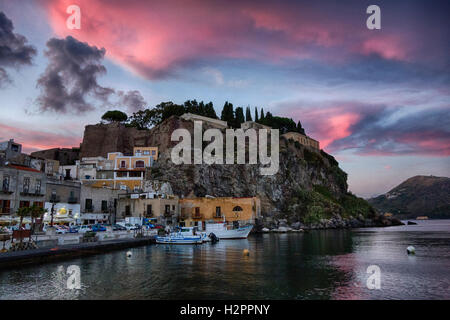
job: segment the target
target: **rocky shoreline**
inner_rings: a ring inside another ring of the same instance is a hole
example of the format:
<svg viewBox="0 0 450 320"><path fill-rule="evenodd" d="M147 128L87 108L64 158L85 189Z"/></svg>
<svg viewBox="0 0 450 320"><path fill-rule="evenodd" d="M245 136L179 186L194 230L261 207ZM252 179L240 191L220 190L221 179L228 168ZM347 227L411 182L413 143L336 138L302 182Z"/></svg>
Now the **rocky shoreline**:
<svg viewBox="0 0 450 320"><path fill-rule="evenodd" d="M371 219L367 219L360 215L356 218L352 217L345 219L338 215L334 215L331 219L321 219L319 222L311 224L304 224L299 221L290 222L286 219L282 218L278 219L270 217L265 217L261 222L256 225L256 233L267 233L271 232L275 233L296 232L302 232L311 230L334 229L366 228L369 227L383 227L405 225L399 219L392 217L387 217L383 215L378 215Z"/></svg>

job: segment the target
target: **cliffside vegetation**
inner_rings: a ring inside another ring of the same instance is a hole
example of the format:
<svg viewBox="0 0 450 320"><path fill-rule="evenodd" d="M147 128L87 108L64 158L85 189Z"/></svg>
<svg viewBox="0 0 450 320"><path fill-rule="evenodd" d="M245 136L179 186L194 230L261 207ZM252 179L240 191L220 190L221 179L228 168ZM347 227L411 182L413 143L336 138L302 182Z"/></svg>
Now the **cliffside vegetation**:
<svg viewBox="0 0 450 320"><path fill-rule="evenodd" d="M134 127L140 130L148 129L161 123L172 116L180 116L186 113L191 113L216 119L218 118L212 102L206 103L202 101L198 102L195 100L188 100L182 104L176 104L172 102L163 102L150 109L140 110L134 113L129 118L125 113L115 110L106 112L102 119L111 122L126 122L127 127ZM293 119L284 117L274 116L269 112L265 113L262 107L260 111L255 107L253 118L249 106L246 107L244 116L244 108L240 107L234 108L233 104L227 101L224 105L222 110L220 119L227 122L230 127L235 128L240 128L241 124L246 121L253 121L280 130L281 134L288 132L297 132L306 134L299 120L296 124Z"/></svg>

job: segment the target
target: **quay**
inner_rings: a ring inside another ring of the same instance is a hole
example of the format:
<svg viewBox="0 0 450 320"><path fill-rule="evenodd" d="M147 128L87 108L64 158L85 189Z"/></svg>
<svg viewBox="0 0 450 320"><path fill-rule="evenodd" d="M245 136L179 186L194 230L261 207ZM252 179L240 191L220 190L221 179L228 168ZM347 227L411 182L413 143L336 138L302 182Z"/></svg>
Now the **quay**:
<svg viewBox="0 0 450 320"><path fill-rule="evenodd" d="M91 242L74 244L60 245L53 247L40 248L29 250L1 253L0 256L0 270L5 268L25 266L30 265L44 263L73 258L90 255L101 254L110 251L146 245L155 243L156 235L137 238L118 239L100 242Z"/></svg>

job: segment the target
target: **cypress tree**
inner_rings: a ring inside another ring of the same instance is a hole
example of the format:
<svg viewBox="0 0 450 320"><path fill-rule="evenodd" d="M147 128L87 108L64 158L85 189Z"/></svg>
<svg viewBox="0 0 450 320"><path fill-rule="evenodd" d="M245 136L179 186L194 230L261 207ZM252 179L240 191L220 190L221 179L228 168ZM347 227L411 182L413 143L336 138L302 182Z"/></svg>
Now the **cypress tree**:
<svg viewBox="0 0 450 320"><path fill-rule="evenodd" d="M235 121L234 111L233 109L233 105L227 101L228 102L225 102L221 115L221 120L226 121L228 125L229 126L233 126Z"/></svg>
<svg viewBox="0 0 450 320"><path fill-rule="evenodd" d="M244 114L243 109L242 107L237 107L235 111L235 122L234 126L237 128L239 128L241 123L245 122Z"/></svg>
<svg viewBox="0 0 450 320"><path fill-rule="evenodd" d="M255 109L255 122L258 122L259 118L258 120L258 111L256 106Z"/></svg>
<svg viewBox="0 0 450 320"><path fill-rule="evenodd" d="M246 121L252 121L252 118L250 108L251 107L247 106L246 111Z"/></svg>

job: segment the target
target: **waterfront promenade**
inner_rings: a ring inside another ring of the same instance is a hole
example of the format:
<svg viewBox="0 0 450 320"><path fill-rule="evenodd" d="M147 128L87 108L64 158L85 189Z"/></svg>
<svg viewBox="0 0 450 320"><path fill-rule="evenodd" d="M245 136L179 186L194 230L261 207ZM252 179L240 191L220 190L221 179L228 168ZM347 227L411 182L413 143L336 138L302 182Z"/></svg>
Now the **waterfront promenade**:
<svg viewBox="0 0 450 320"><path fill-rule="evenodd" d="M38 236L36 243L39 245L37 249L0 253L0 269L16 266L21 266L48 262L63 259L103 253L108 251L150 244L155 242L156 232L144 232L141 236L137 237L133 231L117 231L115 232L108 232L98 233L97 241L93 242L82 242L82 235L74 234L69 234L53 236Z"/></svg>

